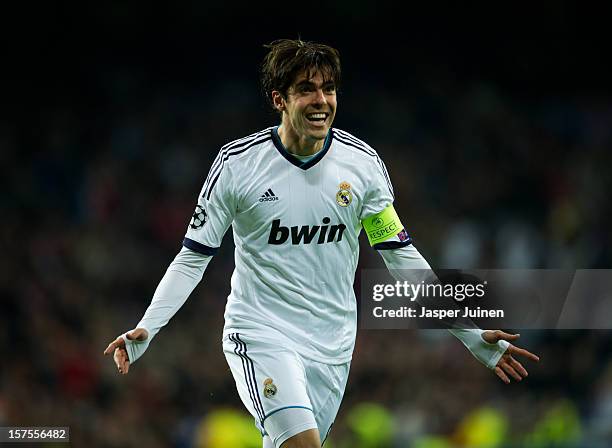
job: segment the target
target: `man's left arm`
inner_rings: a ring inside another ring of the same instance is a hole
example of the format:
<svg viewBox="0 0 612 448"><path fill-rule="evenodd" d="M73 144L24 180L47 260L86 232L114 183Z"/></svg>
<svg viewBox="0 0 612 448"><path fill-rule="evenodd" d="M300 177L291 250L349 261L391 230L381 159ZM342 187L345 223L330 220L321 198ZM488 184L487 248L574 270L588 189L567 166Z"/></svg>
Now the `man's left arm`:
<svg viewBox="0 0 612 448"><path fill-rule="evenodd" d="M361 221L372 247L379 251L391 275L397 280L418 283L425 281L431 282L438 280L429 264L412 243L411 239L406 232L391 204L379 213L369 216ZM511 377L518 381L528 375L526 369L513 356L519 355L535 361L540 360L537 356L512 344L520 335L512 335L499 330L492 331L475 328L474 323L470 322L454 322L449 330L454 336L458 338L479 361L489 368L493 370L502 381L509 383ZM395 230L384 235L379 231L381 227Z"/></svg>

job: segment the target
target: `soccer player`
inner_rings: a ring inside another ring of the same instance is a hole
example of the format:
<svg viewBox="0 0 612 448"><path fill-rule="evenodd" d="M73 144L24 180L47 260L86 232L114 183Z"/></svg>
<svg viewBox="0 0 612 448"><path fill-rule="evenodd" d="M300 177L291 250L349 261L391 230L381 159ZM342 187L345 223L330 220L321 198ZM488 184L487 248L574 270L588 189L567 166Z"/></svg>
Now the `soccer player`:
<svg viewBox="0 0 612 448"><path fill-rule="evenodd" d="M262 84L269 101L281 116L281 124L223 145L207 176L180 251L165 273L139 325L110 343L104 354L112 354L119 372L126 375L130 366L142 355L154 337L184 303L202 277L206 267L217 250L227 229L232 225L235 244L235 267L226 309L222 345L242 402L253 416L263 436L263 447L320 447L329 433L345 390L356 334L356 304L353 286L359 251L358 235L365 227L371 245L381 254L388 268L394 272L431 268L413 245L393 208L394 192L384 163L370 146L347 132L331 127L337 110L336 92L340 82L340 63L338 51L326 45L298 40L279 40L270 44L262 68ZM451 330L481 362L493 369L503 381L520 380L528 373L513 356L520 354L536 361L538 357L510 343L519 337L499 331ZM383 237L374 236L373 224L393 222L399 230Z"/></svg>

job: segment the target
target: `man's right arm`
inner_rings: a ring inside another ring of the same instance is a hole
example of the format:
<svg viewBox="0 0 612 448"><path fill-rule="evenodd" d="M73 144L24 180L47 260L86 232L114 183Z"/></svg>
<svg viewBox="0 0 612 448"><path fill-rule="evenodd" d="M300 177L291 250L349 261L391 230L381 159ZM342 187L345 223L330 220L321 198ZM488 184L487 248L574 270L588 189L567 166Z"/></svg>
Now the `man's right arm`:
<svg viewBox="0 0 612 448"><path fill-rule="evenodd" d="M141 328L147 330L148 336L144 341L130 340L126 337L127 333L122 336L124 340L130 363L135 362L144 352L153 338L169 321L183 305L202 278L205 270L213 256L207 256L183 247L169 266L165 274L162 278L155 292L150 304L136 328Z"/></svg>
<svg viewBox="0 0 612 448"><path fill-rule="evenodd" d="M234 186L234 178L227 160L229 148L221 150L213 164L198 198L197 204L183 241L183 248L171 263L156 290L152 300L144 315L134 330L128 331L111 342L104 352L107 356L112 354L119 372L125 374L129 369L129 365L137 360L143 354L154 337L169 321L185 302L200 281L209 262L220 246L224 235L234 219L237 208L237 201Z"/></svg>

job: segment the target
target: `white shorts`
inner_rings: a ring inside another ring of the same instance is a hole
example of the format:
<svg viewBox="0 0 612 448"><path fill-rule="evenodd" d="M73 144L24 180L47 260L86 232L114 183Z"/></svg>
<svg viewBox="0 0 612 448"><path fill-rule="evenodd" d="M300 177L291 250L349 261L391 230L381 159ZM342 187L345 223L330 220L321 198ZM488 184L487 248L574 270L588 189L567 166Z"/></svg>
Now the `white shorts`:
<svg viewBox="0 0 612 448"><path fill-rule="evenodd" d="M231 333L223 337L223 350L235 380L240 398L255 420L256 425L263 435L268 435L277 448L289 438L308 429L318 429L323 443L327 436L336 417L344 392L348 378L350 362L338 365L332 365L316 362L302 357L295 351L273 343L254 340L242 333Z"/></svg>

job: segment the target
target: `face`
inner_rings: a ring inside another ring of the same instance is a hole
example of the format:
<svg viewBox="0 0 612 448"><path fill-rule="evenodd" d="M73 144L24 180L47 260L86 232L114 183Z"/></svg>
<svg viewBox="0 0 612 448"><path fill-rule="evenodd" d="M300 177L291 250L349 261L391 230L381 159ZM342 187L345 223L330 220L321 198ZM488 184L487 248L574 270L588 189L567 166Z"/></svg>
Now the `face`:
<svg viewBox="0 0 612 448"><path fill-rule="evenodd" d="M299 139L314 140L321 140L325 139L334 119L337 107L336 92L336 87L333 81L325 81L320 72L315 72L311 78L307 79L306 72L301 72L287 91L287 98L283 98L279 91L271 92L275 107L283 113L282 124L294 132Z"/></svg>

